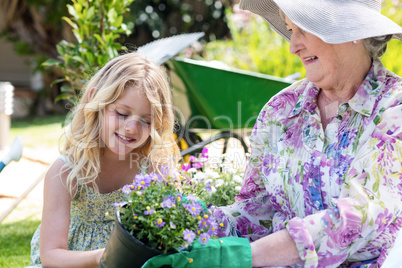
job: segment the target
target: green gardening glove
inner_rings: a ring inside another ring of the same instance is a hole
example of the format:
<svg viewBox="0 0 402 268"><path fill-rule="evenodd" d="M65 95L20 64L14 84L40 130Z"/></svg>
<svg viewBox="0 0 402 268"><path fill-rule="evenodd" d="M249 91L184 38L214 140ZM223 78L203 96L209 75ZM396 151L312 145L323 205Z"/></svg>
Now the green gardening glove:
<svg viewBox="0 0 402 268"><path fill-rule="evenodd" d="M200 267L217 268L246 268L252 266L251 248L248 239L236 237L224 237L217 239L212 239L205 245L200 244L198 241L194 242L188 251L166 255L159 255L148 260L141 268L158 268L167 265L176 268L196 268Z"/></svg>

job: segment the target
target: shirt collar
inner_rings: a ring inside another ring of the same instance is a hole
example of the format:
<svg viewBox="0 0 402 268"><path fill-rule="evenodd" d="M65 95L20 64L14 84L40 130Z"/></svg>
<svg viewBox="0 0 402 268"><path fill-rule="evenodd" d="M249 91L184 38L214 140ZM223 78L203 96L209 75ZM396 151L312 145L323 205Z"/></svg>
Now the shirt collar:
<svg viewBox="0 0 402 268"><path fill-rule="evenodd" d="M370 70L365 79L352 99L349 100L348 103L352 109L359 113L366 116L370 116L372 114L378 95L380 91L383 87L383 83L380 81L385 81L385 79L378 79L382 76L385 76L386 70L379 59L374 59L372 66Z"/></svg>
<svg viewBox="0 0 402 268"><path fill-rule="evenodd" d="M370 116L373 111L377 96L383 86L381 81L385 79L378 79L379 76L383 76L387 73L385 68L379 59L374 59L369 72L354 96L348 101L349 107L359 113L366 116ZM295 89L296 93L302 89L304 89L298 97L299 99L293 110L288 117L292 117L298 114L303 110L307 111L311 114L316 114L317 102L318 94L320 90L314 83L310 82L306 79L304 79L295 85Z"/></svg>
<svg viewBox="0 0 402 268"><path fill-rule="evenodd" d="M298 114L303 110L307 111L311 114L316 114L317 103L317 99L318 95L320 89L311 82L310 82L306 79L304 79L296 86L295 91L298 96L298 101L295 106L293 110L289 115L289 117L292 117Z"/></svg>

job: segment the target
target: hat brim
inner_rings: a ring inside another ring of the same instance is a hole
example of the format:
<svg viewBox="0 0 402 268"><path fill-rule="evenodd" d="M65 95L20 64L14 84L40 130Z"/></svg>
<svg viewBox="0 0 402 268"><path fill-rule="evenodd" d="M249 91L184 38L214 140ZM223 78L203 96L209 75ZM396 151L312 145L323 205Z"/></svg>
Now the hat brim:
<svg viewBox="0 0 402 268"><path fill-rule="evenodd" d="M275 31L290 42L291 32L287 30L286 24L280 15L279 10L282 10L291 21L303 30L316 36L325 42L335 44L348 42L377 36L392 35L394 38L402 41L402 28L397 24L379 12L373 9L352 1L340 4L335 1L325 1L326 5L319 4L315 1L301 0L303 1L285 0L240 0L240 8L250 11L261 16L271 27Z"/></svg>

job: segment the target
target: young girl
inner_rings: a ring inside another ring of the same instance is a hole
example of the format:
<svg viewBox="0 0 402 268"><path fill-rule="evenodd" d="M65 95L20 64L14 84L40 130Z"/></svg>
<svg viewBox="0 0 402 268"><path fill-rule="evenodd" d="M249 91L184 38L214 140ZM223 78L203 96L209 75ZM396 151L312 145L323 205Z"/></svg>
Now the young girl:
<svg viewBox="0 0 402 268"><path fill-rule="evenodd" d="M172 139L174 120L172 97L166 74L159 66L136 53L129 53L113 59L100 70L88 83L79 104L73 112L72 121L66 134L65 144L61 149L61 157L52 164L45 177L43 214L41 225L35 233L31 243L31 265L42 265L48 267L97 267L114 225L115 208L112 203L122 201L123 195L121 188L125 185L131 183L136 174L158 170L160 165L168 163L175 156L174 143Z"/></svg>

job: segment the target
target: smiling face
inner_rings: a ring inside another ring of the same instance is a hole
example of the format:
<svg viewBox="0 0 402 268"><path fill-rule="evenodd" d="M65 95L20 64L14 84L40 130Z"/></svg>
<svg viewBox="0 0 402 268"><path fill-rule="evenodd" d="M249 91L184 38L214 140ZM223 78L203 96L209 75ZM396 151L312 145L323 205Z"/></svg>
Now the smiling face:
<svg viewBox="0 0 402 268"><path fill-rule="evenodd" d="M286 17L285 22L286 20L287 27L292 33L290 44L290 52L296 55L301 59L306 71L306 76L309 81L324 89L330 88L334 88L348 80L349 76L353 75L356 65L361 63L365 52L362 43L354 44L352 42L337 44L329 44L324 42L316 36L304 31Z"/></svg>
<svg viewBox="0 0 402 268"><path fill-rule="evenodd" d="M146 142L150 135L152 121L151 110L151 105L142 90L133 87L129 87L124 90L122 95L113 103L105 107L105 109L101 134L101 138L106 146L106 150L118 155L126 155L131 152L135 151L143 146Z"/></svg>

